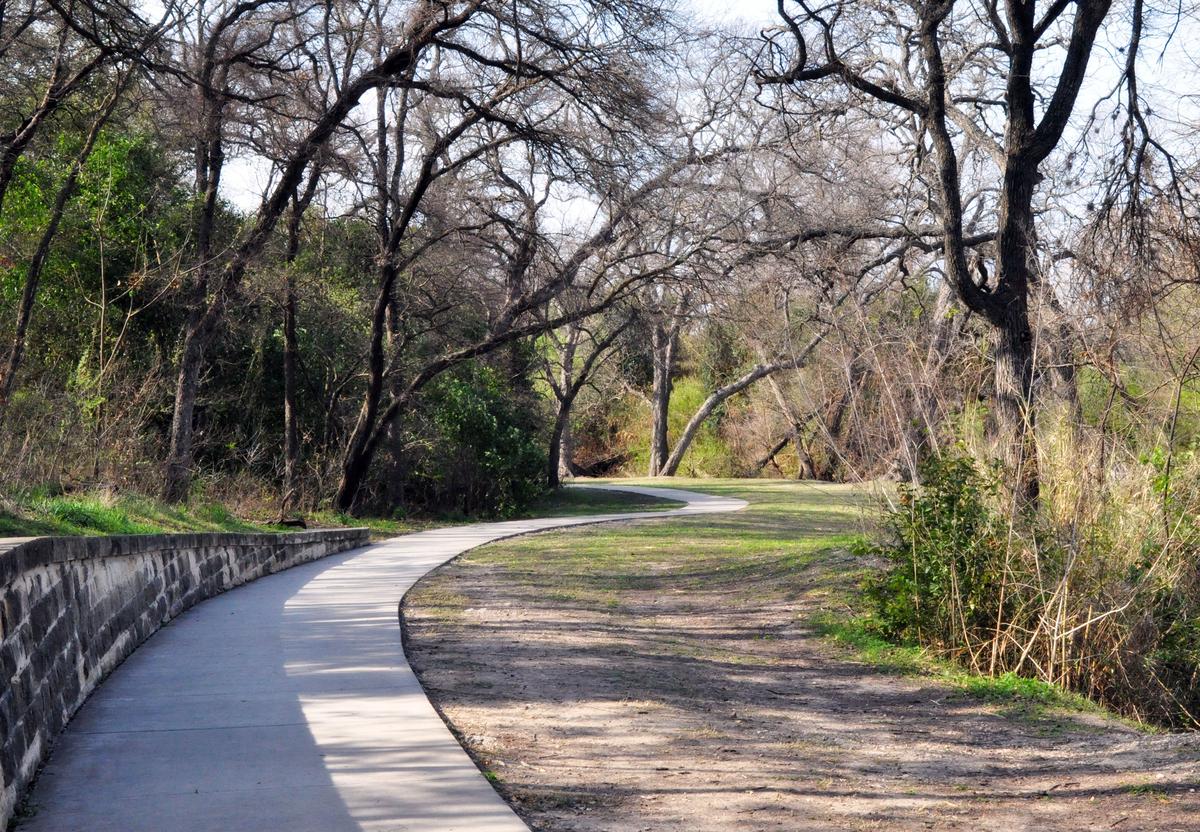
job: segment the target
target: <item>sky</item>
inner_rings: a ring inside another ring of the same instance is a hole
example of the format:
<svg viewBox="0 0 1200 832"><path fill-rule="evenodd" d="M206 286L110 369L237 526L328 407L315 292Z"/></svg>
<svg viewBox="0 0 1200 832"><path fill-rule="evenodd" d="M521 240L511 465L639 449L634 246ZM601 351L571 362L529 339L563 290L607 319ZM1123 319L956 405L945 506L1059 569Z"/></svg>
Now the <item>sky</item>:
<svg viewBox="0 0 1200 832"><path fill-rule="evenodd" d="M1196 88L1197 66L1195 61L1179 57L1181 52L1190 52L1191 48L1180 47L1200 40L1193 22L1187 22L1176 32L1166 61L1154 60L1163 44L1160 36L1156 41L1149 33L1143 47L1141 73L1144 89L1157 87L1168 94L1155 95L1154 110L1169 124L1192 125L1199 117L1197 105L1190 96L1173 94L1172 90ZM777 25L776 0L678 0L680 11L686 14L690 11L702 20L725 25L741 24L753 30ZM222 189L226 197L244 210L255 210L267 183L268 169L254 159L234 158L228 164ZM1107 43L1103 32L1089 67L1090 79L1080 100L1080 112L1108 92L1117 80L1121 56L1118 43ZM1124 26L1116 25L1111 32L1118 41L1124 33ZM1167 28L1156 20L1158 31ZM1076 120L1083 114L1077 111Z"/></svg>
<svg viewBox="0 0 1200 832"><path fill-rule="evenodd" d="M700 19L726 24L742 23L756 27L771 25L776 19L776 0L680 0L680 10L686 12L690 7ZM226 198L244 211L253 211L257 209L263 193L269 183L269 169L254 159L234 157L227 162L222 185L222 190Z"/></svg>
<svg viewBox="0 0 1200 832"><path fill-rule="evenodd" d="M699 15L712 20L730 23L740 21L757 26L768 25L776 20L776 3L772 0L682 0L681 5L684 9L690 5Z"/></svg>

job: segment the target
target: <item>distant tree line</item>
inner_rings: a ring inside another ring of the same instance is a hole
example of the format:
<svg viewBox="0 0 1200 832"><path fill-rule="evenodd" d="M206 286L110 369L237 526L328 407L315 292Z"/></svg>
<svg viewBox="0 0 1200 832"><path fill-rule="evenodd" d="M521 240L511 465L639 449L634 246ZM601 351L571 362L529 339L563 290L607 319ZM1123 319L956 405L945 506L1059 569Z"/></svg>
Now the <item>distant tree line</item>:
<svg viewBox="0 0 1200 832"><path fill-rule="evenodd" d="M1192 331L1183 299L1194 285L1192 159L1159 118L1139 68L1149 47L1185 60L1190 8L1168 16L1135 2L780 3L777 23L763 31L704 29L668 0L585 0L581 3L406 0L190 2L129 6L82 0L22 0L0 17L0 227L0 421L7 485L111 486L158 493L169 502L212 488L274 504L281 516L325 503L339 510L509 512L570 474L601 473L782 475L834 479L919 478L923 459L975 438L1006 463L1008 492L1024 510L1045 505L1046 437L1064 429L1104 459L1161 446L1170 480L1191 437ZM1120 45L1119 59L1099 55L1098 40Z"/></svg>

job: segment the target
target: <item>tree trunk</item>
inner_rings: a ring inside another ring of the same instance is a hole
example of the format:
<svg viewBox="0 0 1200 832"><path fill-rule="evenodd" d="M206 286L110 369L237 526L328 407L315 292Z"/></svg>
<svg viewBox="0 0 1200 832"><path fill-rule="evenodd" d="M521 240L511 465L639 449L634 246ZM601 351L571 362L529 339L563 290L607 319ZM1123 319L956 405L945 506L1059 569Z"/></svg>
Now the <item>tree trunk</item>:
<svg viewBox="0 0 1200 832"><path fill-rule="evenodd" d="M796 447L798 464L795 480L811 480L816 479L815 465L810 450L797 441Z"/></svg>
<svg viewBox="0 0 1200 832"><path fill-rule="evenodd" d="M74 171L59 192L51 217L27 269L12 340L6 362L0 370L0 424L2 424L5 411L15 385L15 380L22 361L30 322L42 272L69 196L73 192L76 176Z"/></svg>
<svg viewBox="0 0 1200 832"><path fill-rule="evenodd" d="M558 398L555 420L552 425L547 462L547 484L552 489L560 486L563 478L574 474L573 455L573 436L571 424L571 415L574 401L578 390L568 386L565 395Z"/></svg>
<svg viewBox="0 0 1200 832"><path fill-rule="evenodd" d="M314 197L321 178L320 164L314 165L304 190L293 197L291 212L287 227L287 246L285 259L284 336L283 367L284 467L279 520L285 519L286 513L297 505L299 496L300 443L298 420L298 382L299 348L297 334L298 300L295 267L301 244L302 219Z"/></svg>
<svg viewBox="0 0 1200 832"><path fill-rule="evenodd" d="M357 430L349 442L343 458L342 472L334 499L334 507L341 512L350 512L354 510L360 490L368 472L372 457L367 451L368 444L365 436L360 436Z"/></svg>
<svg viewBox="0 0 1200 832"><path fill-rule="evenodd" d="M792 407L774 375L767 376L767 381L781 410L791 425L790 430L786 437L787 441L783 441L768 459L782 471L774 457L786 447L788 440L793 444L797 457L797 469L795 478L799 480L812 479L814 468L810 454L805 442L803 434L809 423L820 414L821 408L812 409L806 416L799 416ZM764 466L760 464L759 471Z"/></svg>
<svg viewBox="0 0 1200 832"><path fill-rule="evenodd" d="M222 116L225 104L211 87L200 92L203 117L203 138L194 149L195 177L195 193L200 196L193 229L196 242L196 279L190 293L188 319L184 330L162 495L165 502L176 503L186 500L191 486L194 456L194 413L205 352L217 319L211 312L221 308L221 300L209 298L213 266L213 240L224 157Z"/></svg>
<svg viewBox="0 0 1200 832"><path fill-rule="evenodd" d="M775 457L782 452L784 448L796 438L796 431L791 429L774 443L768 451L761 457L755 461L752 471L756 475L762 471L768 464L774 464L778 471L779 467L775 462Z"/></svg>
<svg viewBox="0 0 1200 832"><path fill-rule="evenodd" d="M1073 347L1074 335L1066 323L1060 322L1052 335L1055 364L1053 386L1057 397L1066 408L1068 427L1072 435L1076 435L1083 421L1082 405L1079 396L1078 381Z"/></svg>
<svg viewBox="0 0 1200 832"><path fill-rule="evenodd" d="M343 474L334 503L339 510L348 512L354 509L360 487L369 469L373 452L372 436L378 428L378 414L383 395L386 370L386 343L388 311L392 301L393 288L398 274L390 249L384 248L382 255L380 286L373 311L371 337L368 358L368 379L360 412L343 457Z"/></svg>
<svg viewBox="0 0 1200 832"><path fill-rule="evenodd" d="M401 420L395 420L388 427L386 440L389 450L386 466L386 484L383 496L386 505L394 509L406 506L408 499L408 483L411 472L407 452L409 446L404 424Z"/></svg>
<svg viewBox="0 0 1200 832"><path fill-rule="evenodd" d="M570 460L570 420L571 400L559 400L555 419L551 432L547 465L547 484L551 489L559 487L563 476L570 473L569 468L563 464L565 459Z"/></svg>
<svg viewBox="0 0 1200 832"><path fill-rule="evenodd" d="M169 447L162 493L164 501L178 503L186 499L191 485L193 453L193 419L206 338L199 326L199 310L193 312L185 334L178 372Z"/></svg>
<svg viewBox="0 0 1200 832"><path fill-rule="evenodd" d="M552 433L548 461L547 480L551 487L557 487L564 477L576 475L577 469L574 463L574 446L571 416L574 402L591 374L614 344L619 335L626 330L632 321L632 317L627 316L606 335L597 341L593 339L591 351L587 353L581 362L577 362L583 329L580 321L572 321L568 326L566 339L562 342L558 378L548 378L558 405Z"/></svg>
<svg viewBox="0 0 1200 832"><path fill-rule="evenodd" d="M296 505L299 486L298 482L300 447L297 406L297 370L299 350L296 329L297 307L297 296L294 272L289 262L285 284L283 373L284 451L283 491L280 507L280 519Z"/></svg>
<svg viewBox="0 0 1200 832"><path fill-rule="evenodd" d="M1036 505L1039 495L1039 475L1033 399L1034 354L1032 333L1025 304L1019 302L997 333L994 370L995 427L1003 449L1005 462L1014 474L1014 496L1018 504L1028 507Z"/></svg>
<svg viewBox="0 0 1200 832"><path fill-rule="evenodd" d="M652 338L653 382L651 399L652 423L649 467L648 474L652 477L661 475L667 463L669 453L668 434L668 423L670 400L673 388L673 374L678 336L678 328L676 324L665 325L661 322L656 322L653 329Z"/></svg>
<svg viewBox="0 0 1200 832"><path fill-rule="evenodd" d="M559 487L563 474L562 457L565 437L569 441L571 409L575 395L575 362L581 328L576 322L568 327L566 339L562 342L557 381L551 385L554 389L557 406L555 421L552 429L547 466L547 483L551 489ZM568 447L568 459L571 452Z"/></svg>
<svg viewBox="0 0 1200 832"><path fill-rule="evenodd" d="M1021 507L1036 507L1039 495L1039 467L1035 430L1034 377L1035 358L1034 341L1029 312L1029 293L1036 267L1033 200L1037 171L1021 158L1010 156L1004 174L1004 187L999 205L997 249L997 290L991 320L995 327L994 394L995 423L1006 463L1014 474L1013 489L1014 502ZM1025 103L1019 110L1024 111L1019 118L1015 112L1011 117L1009 133L1017 135L1023 122L1032 123L1032 103Z"/></svg>
<svg viewBox="0 0 1200 832"><path fill-rule="evenodd" d="M574 460L574 434L571 419L567 417L560 442L559 463L559 474L560 478L574 476L577 469ZM569 407L568 414L571 412Z"/></svg>

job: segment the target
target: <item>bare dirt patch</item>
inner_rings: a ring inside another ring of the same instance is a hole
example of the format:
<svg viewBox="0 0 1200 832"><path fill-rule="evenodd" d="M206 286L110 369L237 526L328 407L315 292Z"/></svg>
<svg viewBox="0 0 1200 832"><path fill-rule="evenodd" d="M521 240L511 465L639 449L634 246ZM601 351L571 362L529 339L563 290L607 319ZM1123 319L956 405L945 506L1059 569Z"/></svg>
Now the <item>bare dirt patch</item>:
<svg viewBox="0 0 1200 832"><path fill-rule="evenodd" d="M849 522L837 503L846 493L832 491L794 516L763 501L737 518L648 521L523 539L471 553L421 581L405 604L409 656L430 695L505 797L534 830L926 830L1200 830L1200 744L1194 736L1148 735L1098 715L1014 709L1010 704L983 702L938 681L898 677L856 663L815 635L806 622L837 595L830 590L854 571L846 553L836 548Z"/></svg>

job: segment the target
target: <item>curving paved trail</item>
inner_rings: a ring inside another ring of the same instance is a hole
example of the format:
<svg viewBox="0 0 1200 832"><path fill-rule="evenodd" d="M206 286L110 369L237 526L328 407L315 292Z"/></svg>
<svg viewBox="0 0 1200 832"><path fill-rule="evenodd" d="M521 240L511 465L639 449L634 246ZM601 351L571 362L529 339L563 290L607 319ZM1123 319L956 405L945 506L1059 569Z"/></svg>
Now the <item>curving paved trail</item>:
<svg viewBox="0 0 1200 832"><path fill-rule="evenodd" d="M670 489L610 486L688 502L678 510L488 523L410 534L272 575L200 604L154 635L99 688L61 736L32 794L33 816L18 825L21 832L488 832L526 832L527 828L497 795L442 723L410 669L401 645L397 616L400 597L424 574L458 554L494 540L535 531L607 521L739 510L746 502Z"/></svg>

